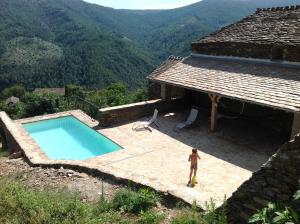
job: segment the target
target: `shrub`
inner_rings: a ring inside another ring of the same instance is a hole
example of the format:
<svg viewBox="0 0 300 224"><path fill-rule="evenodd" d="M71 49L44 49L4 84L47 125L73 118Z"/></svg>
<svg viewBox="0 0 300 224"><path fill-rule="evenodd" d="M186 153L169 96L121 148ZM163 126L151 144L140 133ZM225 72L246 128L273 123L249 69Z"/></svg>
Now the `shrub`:
<svg viewBox="0 0 300 224"><path fill-rule="evenodd" d="M113 211L109 211L109 212L102 213L94 217L96 218L91 222L89 223L94 224L126 224L133 223L128 220L123 218L120 214ZM85 224L87 223L83 223L81 224Z"/></svg>
<svg viewBox="0 0 300 224"><path fill-rule="evenodd" d="M148 94L146 89L144 88L140 88L136 90L132 95L132 101L135 102L139 102L144 101L148 99Z"/></svg>
<svg viewBox="0 0 300 224"><path fill-rule="evenodd" d="M32 92L34 93L28 93L25 95L24 102L26 105L25 109L26 113L26 116L34 116L46 114L54 113L58 112L59 103L61 98L59 95L52 93L38 93Z"/></svg>
<svg viewBox="0 0 300 224"><path fill-rule="evenodd" d="M177 217L172 221L172 224L227 224L226 210L226 206L222 206L224 208L217 211L216 208L215 204L211 199L210 203L206 203L206 212L202 213L198 211L195 203L193 203L192 208L193 209L186 209Z"/></svg>
<svg viewBox="0 0 300 224"><path fill-rule="evenodd" d="M84 97L84 90L81 86L70 84L69 84L65 86L65 96L67 97L71 97L75 95L75 96Z"/></svg>
<svg viewBox="0 0 300 224"><path fill-rule="evenodd" d="M4 111L13 119L19 119L25 116L25 104L22 102L18 102L14 104L6 104L6 102L4 101L0 101L0 111Z"/></svg>
<svg viewBox="0 0 300 224"><path fill-rule="evenodd" d="M297 190L293 196L293 200L296 201L300 200L300 190L298 190L298 192Z"/></svg>
<svg viewBox="0 0 300 224"><path fill-rule="evenodd" d="M202 221L201 214L199 213L197 213L188 209L184 210L183 210L180 215L175 218L172 222L172 224L204 224L203 219Z"/></svg>
<svg viewBox="0 0 300 224"><path fill-rule="evenodd" d="M211 203L206 203L206 212L205 212L203 217L205 221L205 223L210 224L227 224L226 207L226 198L224 198L224 205L218 210L216 209L216 205L212 199L210 202Z"/></svg>
<svg viewBox="0 0 300 224"><path fill-rule="evenodd" d="M145 212L141 212L141 214L138 220L137 221L138 224L157 224L164 220L165 217L164 214L155 212L154 210L149 210Z"/></svg>
<svg viewBox="0 0 300 224"><path fill-rule="evenodd" d="M1 94L4 99L8 98L9 97L13 96L21 98L24 97L25 93L26 92L24 87L20 85L15 85L4 89Z"/></svg>
<svg viewBox="0 0 300 224"><path fill-rule="evenodd" d="M300 219L300 216L292 206L292 203L288 204L290 205L285 205L285 206L274 203L269 203L268 206L260 210L249 219L249 223L273 224L286 224L284 223L294 224L299 223ZM293 196L293 201L296 201L300 199L300 191L297 191Z"/></svg>
<svg viewBox="0 0 300 224"><path fill-rule="evenodd" d="M27 92L22 86L18 85L7 88L0 93L0 110L6 111L13 119L17 119L34 116L76 109L80 109L95 118L99 108L110 106L115 106L139 101L143 101L147 99L147 94L146 89L142 88L131 92L123 83L114 83L102 89L88 90L76 85L66 85L66 97L63 97L54 93L45 93ZM5 100L12 95L20 98L20 102L12 105L6 105Z"/></svg>
<svg viewBox="0 0 300 224"><path fill-rule="evenodd" d="M111 203L107 200L103 198L101 199L100 199L98 203L96 205L95 212L96 214L100 214L104 212L108 212L112 210L113 206L112 208L112 203Z"/></svg>
<svg viewBox="0 0 300 224"><path fill-rule="evenodd" d="M139 213L144 211L144 212L156 205L156 204L158 200L158 196L153 192L147 189L141 189L137 192L134 191L128 188L127 189L123 189L117 192L113 199L112 204L114 209L117 209L121 211L135 213Z"/></svg>
<svg viewBox="0 0 300 224"><path fill-rule="evenodd" d="M128 223L127 219L123 219L120 214L112 210L99 212L96 208L98 203L96 204L90 204L81 202L76 194L68 192L62 190L53 192L47 191L37 192L26 189L23 185L18 182L5 179L0 180L0 223L6 224L35 224L42 223L46 224L75 223L83 224L106 223Z"/></svg>

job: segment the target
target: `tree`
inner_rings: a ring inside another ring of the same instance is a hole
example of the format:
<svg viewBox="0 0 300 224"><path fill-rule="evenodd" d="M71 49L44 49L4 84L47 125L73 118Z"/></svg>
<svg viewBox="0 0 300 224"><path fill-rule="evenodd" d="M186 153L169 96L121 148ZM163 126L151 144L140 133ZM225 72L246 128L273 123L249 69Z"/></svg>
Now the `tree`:
<svg viewBox="0 0 300 224"><path fill-rule="evenodd" d="M112 84L106 88L105 93L107 100L108 107L109 106L113 106L125 104L130 102L130 98L129 98L127 93L127 89L125 85L121 83L116 83Z"/></svg>
<svg viewBox="0 0 300 224"><path fill-rule="evenodd" d="M62 97L56 94L50 93L36 93L32 92L34 93L27 93L25 97L24 102L26 104L25 111L27 117L40 115L44 114L55 113L61 111L59 110L60 102Z"/></svg>
<svg viewBox="0 0 300 224"><path fill-rule="evenodd" d="M148 98L147 90L144 88L140 88L136 90L132 95L133 95L132 97L132 101L135 102L139 102L147 100Z"/></svg>
<svg viewBox="0 0 300 224"><path fill-rule="evenodd" d="M21 98L24 97L26 91L24 87L20 85L15 85L10 87L9 87L3 90L2 93L2 97L5 99L9 97L13 96Z"/></svg>
<svg viewBox="0 0 300 224"><path fill-rule="evenodd" d="M84 98L84 91L82 87L78 85L69 84L65 86L65 96L68 97L77 96L82 98L83 96Z"/></svg>

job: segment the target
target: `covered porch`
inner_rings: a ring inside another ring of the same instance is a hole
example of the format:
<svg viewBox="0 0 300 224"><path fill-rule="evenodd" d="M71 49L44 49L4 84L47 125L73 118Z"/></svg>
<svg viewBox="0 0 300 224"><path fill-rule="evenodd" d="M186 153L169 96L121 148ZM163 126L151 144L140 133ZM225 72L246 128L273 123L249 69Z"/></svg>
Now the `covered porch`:
<svg viewBox="0 0 300 224"><path fill-rule="evenodd" d="M189 107L195 107L209 111L210 131L214 132L218 130L218 121L222 118L232 119L243 118L249 118L252 122L265 124L271 126L283 135L288 139L292 139L294 135L300 132L300 65L296 63L278 63L266 60L256 60L227 57L210 56L196 54L184 59L175 57L171 57L151 74L148 76L149 82L149 93L150 97L160 97L164 99L170 99L173 97L182 97L188 103Z"/></svg>

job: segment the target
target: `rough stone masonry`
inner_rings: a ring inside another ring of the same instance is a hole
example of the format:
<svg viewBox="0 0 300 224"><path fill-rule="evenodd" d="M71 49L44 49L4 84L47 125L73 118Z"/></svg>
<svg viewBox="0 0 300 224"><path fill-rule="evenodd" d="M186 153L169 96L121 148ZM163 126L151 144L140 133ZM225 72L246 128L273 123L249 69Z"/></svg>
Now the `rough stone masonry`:
<svg viewBox="0 0 300 224"><path fill-rule="evenodd" d="M241 185L228 201L228 211L229 223L240 224L247 223L248 218L258 210L264 207L270 202L277 202L283 204L291 200L292 197L295 192L300 189L300 183L299 185L300 175L300 133L294 139L294 140L283 145L276 154L272 156L268 162L258 171L254 173L250 179ZM300 212L300 204L295 204L296 209Z"/></svg>

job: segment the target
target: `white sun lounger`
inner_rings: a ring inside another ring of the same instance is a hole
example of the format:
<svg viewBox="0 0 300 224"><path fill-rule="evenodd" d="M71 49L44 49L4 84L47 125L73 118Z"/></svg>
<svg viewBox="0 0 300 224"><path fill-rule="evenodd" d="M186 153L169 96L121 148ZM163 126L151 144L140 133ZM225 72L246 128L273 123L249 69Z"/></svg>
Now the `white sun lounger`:
<svg viewBox="0 0 300 224"><path fill-rule="evenodd" d="M152 117L149 121L141 121L134 124L133 123L132 130L145 129L149 129L149 126L154 123L157 127L159 126L155 123L155 122L157 118L158 112L157 108L156 110L155 108L154 113Z"/></svg>
<svg viewBox="0 0 300 224"><path fill-rule="evenodd" d="M194 123L198 115L198 110L193 108L192 108L188 117L186 121L178 124L176 127L178 129L182 129L187 127Z"/></svg>

